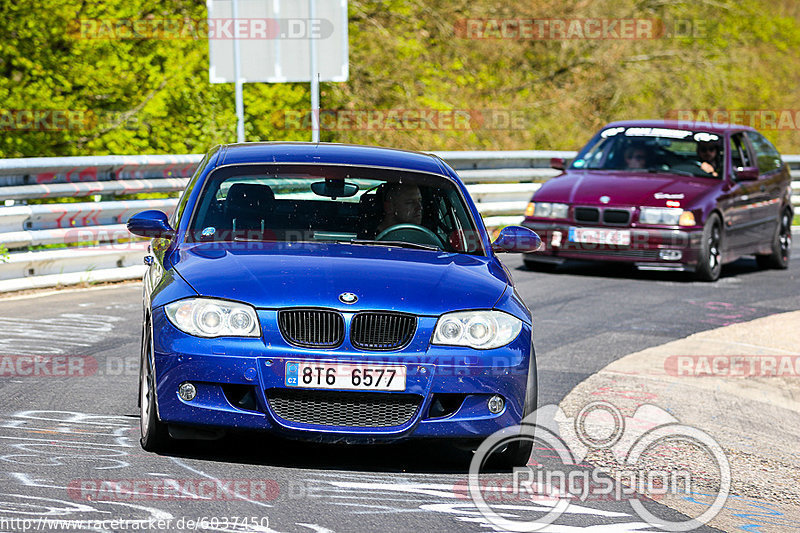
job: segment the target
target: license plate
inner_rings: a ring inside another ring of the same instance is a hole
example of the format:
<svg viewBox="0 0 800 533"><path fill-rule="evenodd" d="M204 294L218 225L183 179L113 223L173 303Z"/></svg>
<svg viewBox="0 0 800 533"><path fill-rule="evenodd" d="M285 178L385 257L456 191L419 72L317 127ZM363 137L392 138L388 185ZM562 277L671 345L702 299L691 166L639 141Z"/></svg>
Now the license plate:
<svg viewBox="0 0 800 533"><path fill-rule="evenodd" d="M285 386L290 387L324 389L370 390L381 391L404 391L406 387L406 366L370 365L338 363L287 361L285 368Z"/></svg>
<svg viewBox="0 0 800 533"><path fill-rule="evenodd" d="M630 245L631 239L631 235L629 230L617 230L594 228L582 228L570 227L568 238L570 242L593 244L604 244L626 246Z"/></svg>

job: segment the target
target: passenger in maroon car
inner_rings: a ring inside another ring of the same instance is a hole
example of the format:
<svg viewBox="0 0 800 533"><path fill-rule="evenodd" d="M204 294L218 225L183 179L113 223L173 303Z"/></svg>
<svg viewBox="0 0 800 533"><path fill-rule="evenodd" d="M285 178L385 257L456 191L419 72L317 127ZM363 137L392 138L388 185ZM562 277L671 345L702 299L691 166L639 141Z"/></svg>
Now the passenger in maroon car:
<svg viewBox="0 0 800 533"><path fill-rule="evenodd" d="M718 177L717 167L720 151L718 143L714 142L697 142L697 153L700 163L700 168L707 173L715 177Z"/></svg>

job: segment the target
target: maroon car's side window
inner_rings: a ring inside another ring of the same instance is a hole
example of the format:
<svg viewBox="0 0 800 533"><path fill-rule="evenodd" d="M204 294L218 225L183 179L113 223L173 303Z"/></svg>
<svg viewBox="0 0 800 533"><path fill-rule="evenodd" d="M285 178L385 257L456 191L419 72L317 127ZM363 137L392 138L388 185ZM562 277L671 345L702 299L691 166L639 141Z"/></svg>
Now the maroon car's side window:
<svg viewBox="0 0 800 533"><path fill-rule="evenodd" d="M744 137L743 133L737 133L732 135L731 139L732 153L732 166L736 169L740 169L753 166Z"/></svg>
<svg viewBox="0 0 800 533"><path fill-rule="evenodd" d="M765 174L779 170L783 165L781 157L779 153L769 141L760 134L755 132L747 132L747 136L751 143L755 152L757 165L761 174Z"/></svg>

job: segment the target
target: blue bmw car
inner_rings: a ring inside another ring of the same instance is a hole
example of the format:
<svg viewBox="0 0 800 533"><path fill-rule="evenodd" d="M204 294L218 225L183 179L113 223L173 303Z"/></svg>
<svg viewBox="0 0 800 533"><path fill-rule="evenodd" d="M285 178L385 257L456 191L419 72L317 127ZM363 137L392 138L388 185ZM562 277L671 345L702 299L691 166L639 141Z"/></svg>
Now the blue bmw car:
<svg viewBox="0 0 800 533"><path fill-rule="evenodd" d="M496 252L527 252L539 248L540 240L529 228L507 226L492 243L478 212L456 172L435 155L364 146L299 143L249 143L215 147L204 157L170 217L159 211L140 212L127 222L130 232L152 239L144 282L144 316L140 382L141 444L146 451L159 451L177 439L215 439L230 429L262 430L291 438L327 442L376 443L415 438L448 439L457 445L472 444L504 427L515 425L536 407L536 371L531 316ZM503 451L510 463L527 462L530 450L521 444Z"/></svg>

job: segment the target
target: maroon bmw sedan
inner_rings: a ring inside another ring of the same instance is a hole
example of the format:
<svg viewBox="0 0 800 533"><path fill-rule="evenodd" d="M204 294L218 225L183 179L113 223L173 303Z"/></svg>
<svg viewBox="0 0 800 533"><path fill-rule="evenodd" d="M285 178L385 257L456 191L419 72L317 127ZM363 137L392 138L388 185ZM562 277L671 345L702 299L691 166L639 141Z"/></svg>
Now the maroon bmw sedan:
<svg viewBox="0 0 800 533"><path fill-rule="evenodd" d="M568 258L631 262L641 269L673 270L694 272L697 278L708 281L718 280L723 265L745 255L754 255L762 268L787 268L790 254L792 210L789 170L772 144L754 129L745 126L655 120L614 122L601 129L578 154L568 167L563 159L551 159L551 166L564 172L547 181L534 195L526 210L524 224L542 237L543 247L538 251L524 255L524 264L531 269L551 269Z"/></svg>

